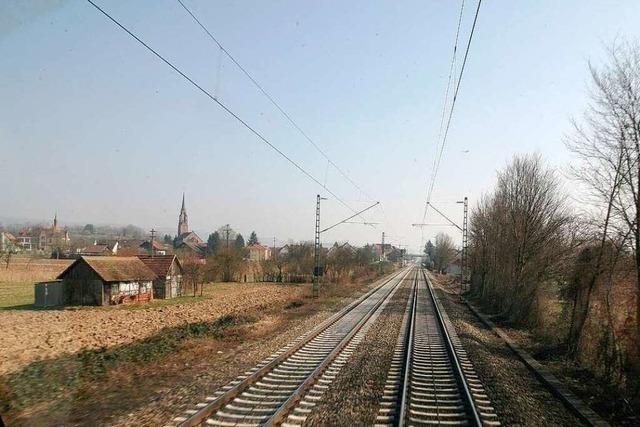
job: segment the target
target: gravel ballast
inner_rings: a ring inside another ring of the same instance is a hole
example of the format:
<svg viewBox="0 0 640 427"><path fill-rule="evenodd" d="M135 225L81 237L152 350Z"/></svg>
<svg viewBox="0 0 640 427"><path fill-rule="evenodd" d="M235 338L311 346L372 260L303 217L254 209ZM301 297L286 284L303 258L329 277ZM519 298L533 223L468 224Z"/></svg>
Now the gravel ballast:
<svg viewBox="0 0 640 427"><path fill-rule="evenodd" d="M512 426L579 426L583 424L545 387L539 381L513 353L501 339L479 321L468 308L459 301L457 296L436 288L437 294L445 308L494 406L502 424Z"/></svg>
<svg viewBox="0 0 640 427"><path fill-rule="evenodd" d="M413 275L409 274L404 280L402 288L398 290L386 306L369 330L365 338L350 358L348 364L341 369L339 375L318 403L311 415L305 420L305 425L314 426L330 426L373 425L378 411L378 405L382 395L388 371L411 289Z"/></svg>

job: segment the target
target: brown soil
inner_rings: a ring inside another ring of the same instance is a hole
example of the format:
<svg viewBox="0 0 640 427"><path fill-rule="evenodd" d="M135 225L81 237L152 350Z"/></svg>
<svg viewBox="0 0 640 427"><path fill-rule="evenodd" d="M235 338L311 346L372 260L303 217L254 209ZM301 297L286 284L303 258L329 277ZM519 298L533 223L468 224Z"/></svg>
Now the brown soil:
<svg viewBox="0 0 640 427"><path fill-rule="evenodd" d="M75 353L83 350L122 345L156 334L164 328L182 325L190 323L212 321L226 314L240 313L260 309L291 300L304 298L309 292L306 285L246 284L233 284L215 284L216 289L212 298L192 303L155 308L130 310L122 307L91 308L85 307L80 310L46 310L0 311L0 340L3 344L3 350L0 354L0 375L10 373L35 361L56 357L64 353Z"/></svg>
<svg viewBox="0 0 640 427"><path fill-rule="evenodd" d="M289 286L277 285L233 285L234 289L226 292L218 298L181 306L172 306L159 309L37 312L9 313L15 315L40 314L69 316L76 327L74 334L83 336L91 347L69 354L57 347L57 356L31 363L21 369L17 363L13 371L0 378L0 411L8 425L163 425L272 353L300 334L316 325L347 301L345 297L364 291L369 285L356 284L324 286L321 299L315 301L308 298L310 285ZM103 347L105 342L100 338L99 327L82 325L81 319L95 321L96 314L102 326L126 325L132 332L116 336L122 343ZM227 318L231 320L228 327L217 323ZM48 329L46 322L40 320L38 327ZM42 335L34 331L34 336L41 340ZM234 313L233 316L221 317L224 313ZM140 334L148 336L140 341Z"/></svg>

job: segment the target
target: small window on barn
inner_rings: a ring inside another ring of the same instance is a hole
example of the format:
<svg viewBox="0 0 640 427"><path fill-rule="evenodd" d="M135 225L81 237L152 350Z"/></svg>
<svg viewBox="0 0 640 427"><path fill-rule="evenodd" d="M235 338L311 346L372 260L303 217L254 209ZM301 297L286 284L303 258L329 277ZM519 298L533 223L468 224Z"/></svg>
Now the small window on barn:
<svg viewBox="0 0 640 427"><path fill-rule="evenodd" d="M119 288L118 283L115 283L111 284L111 294L114 295L118 293L119 292Z"/></svg>

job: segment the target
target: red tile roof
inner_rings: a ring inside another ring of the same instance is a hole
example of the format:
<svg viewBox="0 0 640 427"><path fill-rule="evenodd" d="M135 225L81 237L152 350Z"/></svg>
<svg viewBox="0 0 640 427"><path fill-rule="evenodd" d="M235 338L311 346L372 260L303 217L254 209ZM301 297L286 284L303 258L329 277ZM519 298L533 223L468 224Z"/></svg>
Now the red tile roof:
<svg viewBox="0 0 640 427"><path fill-rule="evenodd" d="M91 245L86 247L81 250L81 253L86 254L102 254L106 252L110 252L109 246L105 244L98 244L96 245Z"/></svg>
<svg viewBox="0 0 640 427"><path fill-rule="evenodd" d="M155 240L153 242L153 248L157 250L166 250L167 248L166 246L162 244ZM141 246L139 247L143 247L147 248L150 246L150 242L149 241L145 241L139 245Z"/></svg>
<svg viewBox="0 0 640 427"><path fill-rule="evenodd" d="M155 273L159 276L165 277L168 273L174 260L175 260L179 267L181 268L180 264L178 260L175 255L155 255L153 258L149 255L138 255L138 258L148 267Z"/></svg>
<svg viewBox="0 0 640 427"><path fill-rule="evenodd" d="M7 231L3 232L2 232L8 240L13 242L14 241L16 240L16 237L12 234L9 232L5 232Z"/></svg>

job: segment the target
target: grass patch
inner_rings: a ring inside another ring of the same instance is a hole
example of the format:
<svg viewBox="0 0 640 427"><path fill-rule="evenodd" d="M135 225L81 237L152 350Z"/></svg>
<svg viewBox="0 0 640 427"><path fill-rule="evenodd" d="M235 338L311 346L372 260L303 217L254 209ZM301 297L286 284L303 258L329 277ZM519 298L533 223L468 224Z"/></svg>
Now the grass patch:
<svg viewBox="0 0 640 427"><path fill-rule="evenodd" d="M24 282L20 281L18 282L0 282L0 310L5 310L17 306L24 307L33 306L34 300L34 282Z"/></svg>
<svg viewBox="0 0 640 427"><path fill-rule="evenodd" d="M88 350L73 354L66 354L59 357L35 362L16 372L0 378L0 408L4 412L18 412L37 403L55 400L56 395L73 395L73 399L82 400L90 397L92 385L107 378L109 373L121 369L126 370L130 364L150 364L159 360L173 352L189 338L233 339L238 337L239 332L236 328L243 325L254 323L259 319L256 315L242 315L225 315L212 322L199 322L166 329L155 335L130 344L109 348L103 348Z"/></svg>

